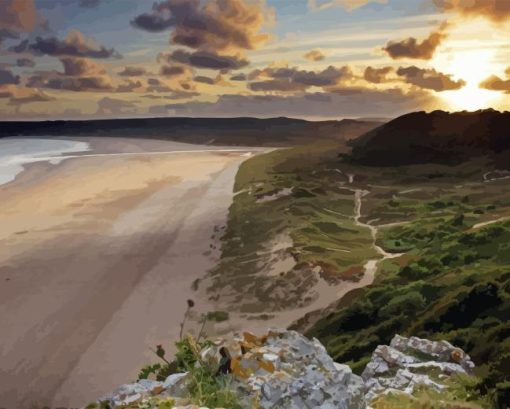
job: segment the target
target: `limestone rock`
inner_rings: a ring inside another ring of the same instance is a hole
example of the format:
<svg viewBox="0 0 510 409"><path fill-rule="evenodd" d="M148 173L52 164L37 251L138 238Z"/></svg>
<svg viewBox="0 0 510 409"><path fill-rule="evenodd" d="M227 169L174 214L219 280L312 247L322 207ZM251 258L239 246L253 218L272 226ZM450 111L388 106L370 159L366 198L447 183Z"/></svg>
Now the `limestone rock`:
<svg viewBox="0 0 510 409"><path fill-rule="evenodd" d="M454 374L472 374L474 364L465 352L445 341L431 341L415 337L407 338L397 335L392 340L389 346L385 345L378 346L374 352L371 359L362 374L367 390L366 397L368 403L382 393L396 392L412 394L416 385L423 385L439 391L445 388L440 378L448 377Z"/></svg>
<svg viewBox="0 0 510 409"><path fill-rule="evenodd" d="M364 386L361 378L353 374L349 367L335 363L318 340L309 340L301 335L294 331L271 331L264 337L259 338L245 334L244 339L239 341L245 353L240 357L236 357L232 362L232 372L242 386L247 389L247 393L256 401L261 409L278 408L286 409L321 408L357 409L365 407L364 398Z"/></svg>

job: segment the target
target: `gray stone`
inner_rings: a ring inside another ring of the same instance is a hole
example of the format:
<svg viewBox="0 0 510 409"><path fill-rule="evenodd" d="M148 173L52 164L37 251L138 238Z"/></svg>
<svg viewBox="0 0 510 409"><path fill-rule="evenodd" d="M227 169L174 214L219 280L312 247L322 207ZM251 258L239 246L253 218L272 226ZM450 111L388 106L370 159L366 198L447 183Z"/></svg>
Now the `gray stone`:
<svg viewBox="0 0 510 409"><path fill-rule="evenodd" d="M380 395L395 391L411 395L418 385L440 391L446 387L441 381L454 374L472 374L474 365L469 356L460 349L445 341L431 341L415 337L407 338L396 335L388 346L384 345L377 347L362 374L366 389L366 401L370 402ZM431 376L437 373L441 376Z"/></svg>

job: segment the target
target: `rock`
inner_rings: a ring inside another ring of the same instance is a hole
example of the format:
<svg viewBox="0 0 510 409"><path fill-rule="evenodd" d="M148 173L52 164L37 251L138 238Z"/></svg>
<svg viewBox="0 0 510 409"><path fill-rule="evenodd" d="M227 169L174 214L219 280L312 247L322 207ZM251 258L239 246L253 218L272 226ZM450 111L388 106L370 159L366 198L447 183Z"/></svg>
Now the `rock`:
<svg viewBox="0 0 510 409"><path fill-rule="evenodd" d="M362 374L367 389L366 398L367 403L374 400L377 396L391 392L396 392L412 394L417 385L425 386L439 391L445 388L444 380L454 374L472 374L474 364L465 352L445 341L431 341L415 337L407 338L396 335L392 340L389 346L383 345L377 347Z"/></svg>
<svg viewBox="0 0 510 409"><path fill-rule="evenodd" d="M141 380L136 383L122 385L111 394L101 399L100 402L106 402L114 408L135 403L142 401L143 398L158 394L163 390L163 384L160 382L148 380Z"/></svg>
<svg viewBox="0 0 510 409"><path fill-rule="evenodd" d="M239 387L245 389L252 400L257 398L260 409L279 408L283 409L324 408L356 409L365 407L364 398L364 386L361 378L353 374L349 367L335 363L318 340L310 340L293 331L270 331L267 336L258 338L246 334L238 342L243 346L244 354L232 360L232 374L236 377Z"/></svg>
<svg viewBox="0 0 510 409"><path fill-rule="evenodd" d="M189 374L187 373L178 373L169 375L165 380L162 385L162 393L164 390L164 394L168 396L177 397L181 398L185 396L187 392L187 383L189 378Z"/></svg>

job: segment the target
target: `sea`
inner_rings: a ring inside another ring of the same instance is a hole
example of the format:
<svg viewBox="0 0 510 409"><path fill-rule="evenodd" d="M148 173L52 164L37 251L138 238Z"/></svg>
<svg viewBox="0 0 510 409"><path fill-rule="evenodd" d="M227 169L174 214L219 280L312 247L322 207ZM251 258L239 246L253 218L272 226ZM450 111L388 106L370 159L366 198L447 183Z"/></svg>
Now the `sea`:
<svg viewBox="0 0 510 409"><path fill-rule="evenodd" d="M53 164L56 164L66 158L60 156L64 154L89 151L91 146L86 142L56 139L34 138L14 138L6 138L0 139L0 185L8 183L14 180L18 174L24 170L24 165L36 162L47 161Z"/></svg>

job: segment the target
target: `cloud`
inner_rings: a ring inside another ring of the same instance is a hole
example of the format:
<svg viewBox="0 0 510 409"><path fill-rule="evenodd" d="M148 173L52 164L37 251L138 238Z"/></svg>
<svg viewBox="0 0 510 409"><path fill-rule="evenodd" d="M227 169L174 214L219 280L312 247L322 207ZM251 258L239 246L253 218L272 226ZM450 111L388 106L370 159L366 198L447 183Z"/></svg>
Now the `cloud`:
<svg viewBox="0 0 510 409"><path fill-rule="evenodd" d="M160 95L148 94L141 96L144 98L158 100L166 99L169 100L175 100L195 97L200 95L200 93L192 91L175 90L169 95L164 95L166 96Z"/></svg>
<svg viewBox="0 0 510 409"><path fill-rule="evenodd" d="M118 72L118 75L121 76L131 77L142 76L148 73L144 67L143 67L125 66L122 71Z"/></svg>
<svg viewBox="0 0 510 409"><path fill-rule="evenodd" d="M219 55L213 52L203 51L188 52L184 50L176 50L170 54L167 54L167 60L170 62L177 62L183 64L189 65L194 67L218 70L230 70L242 68L248 65L248 61L238 56L225 56Z"/></svg>
<svg viewBox="0 0 510 409"><path fill-rule="evenodd" d="M19 67L31 67L31 68L35 66L35 61L31 58L18 58L16 61L16 65Z"/></svg>
<svg viewBox="0 0 510 409"><path fill-rule="evenodd" d="M480 88L486 89L494 91L501 91L510 94L510 79L502 79L495 75L493 75L488 78L479 84Z"/></svg>
<svg viewBox="0 0 510 409"><path fill-rule="evenodd" d="M113 48L109 49L91 39L86 38L80 31L71 31L68 35L65 40L61 40L54 37L45 38L37 37L34 41L24 40L16 46L11 47L10 51L17 53L29 52L35 55L46 55L59 57L64 56L85 57L103 59L113 57L117 58L121 56Z"/></svg>
<svg viewBox="0 0 510 409"><path fill-rule="evenodd" d="M14 34L15 33L28 32L32 32L35 28L38 22L38 17L33 0L1 0L0 25L0 30L5 34L10 34L12 39Z"/></svg>
<svg viewBox="0 0 510 409"><path fill-rule="evenodd" d="M114 115L131 114L136 113L136 109L137 105L132 102L108 97L104 97L97 102L98 106L96 114L101 115Z"/></svg>
<svg viewBox="0 0 510 409"><path fill-rule="evenodd" d="M436 30L430 33L428 37L420 42L420 41L413 37L408 38L400 41L391 41L382 49L393 59L399 59L406 58L428 60L432 58L436 50L448 36L447 32L448 24L444 23Z"/></svg>
<svg viewBox="0 0 510 409"><path fill-rule="evenodd" d="M162 93L171 92L173 89L163 82L156 78L151 78L147 80L148 85L146 91L147 92L155 92Z"/></svg>
<svg viewBox="0 0 510 409"><path fill-rule="evenodd" d="M78 92L111 91L115 90L108 77L66 77L58 76L46 79L36 76L30 78L29 82L27 86L42 88L47 88L57 90L64 90Z"/></svg>
<svg viewBox="0 0 510 409"><path fill-rule="evenodd" d="M314 10L321 10L328 9L334 7L342 7L349 11L362 7L370 3L386 4L388 0L322 0L308 0L308 5L309 9Z"/></svg>
<svg viewBox="0 0 510 409"><path fill-rule="evenodd" d="M369 116L394 116L421 108L432 101L430 94L422 91L404 92L399 89L392 89L383 91L363 88L356 89L352 88L341 93L303 93L288 96L278 95L245 95L229 94L221 96L214 102L192 102L151 106L149 112L154 115L162 115L212 117L253 116L260 117L270 117L285 116L292 117L325 118L357 117L361 114Z"/></svg>
<svg viewBox="0 0 510 409"><path fill-rule="evenodd" d="M450 75L443 74L433 69L422 69L415 66L411 66L409 67L400 67L397 71L397 75L403 77L407 83L414 85L423 89L433 90L437 92L459 89L466 85L465 81L461 80L456 81L452 79Z"/></svg>
<svg viewBox="0 0 510 409"><path fill-rule="evenodd" d="M187 67L175 65L169 66L166 65L161 67L160 71L160 75L168 77L174 77L183 75L189 72L189 70Z"/></svg>
<svg viewBox="0 0 510 409"><path fill-rule="evenodd" d="M9 98L7 105L14 106L18 113L23 105L35 102L46 102L54 100L54 99L43 92L39 90L23 87L12 85L5 85L0 87L0 98Z"/></svg>
<svg viewBox="0 0 510 409"><path fill-rule="evenodd" d="M466 17L477 17L481 16L498 23L508 20L510 17L510 1L506 0L434 0L435 5L440 9L449 12L454 12Z"/></svg>
<svg viewBox="0 0 510 409"><path fill-rule="evenodd" d="M247 76L243 73L242 73L231 76L230 79L232 81L245 81L247 80Z"/></svg>
<svg viewBox="0 0 510 409"><path fill-rule="evenodd" d="M311 61L320 61L325 59L325 56L323 52L319 50L312 50L304 54L304 58L305 58Z"/></svg>
<svg viewBox="0 0 510 409"><path fill-rule="evenodd" d="M221 81L221 77L211 78L212 77L202 76L196 76L192 79L196 82L205 84L212 85L216 84Z"/></svg>
<svg viewBox="0 0 510 409"><path fill-rule="evenodd" d="M124 81L125 82L117 86L116 91L116 92L123 93L127 93L132 92L137 90L142 91L144 90L144 86L141 81L138 80L134 81L129 79Z"/></svg>
<svg viewBox="0 0 510 409"><path fill-rule="evenodd" d="M66 57L60 59L64 69L64 75L69 76L91 76L104 75L106 72L105 67L92 60L84 58L78 58Z"/></svg>
<svg viewBox="0 0 510 409"><path fill-rule="evenodd" d="M19 37L18 33L17 33L12 30L4 28L0 28L0 47L1 47L4 40L7 39L18 39Z"/></svg>
<svg viewBox="0 0 510 409"><path fill-rule="evenodd" d="M19 76L15 75L7 68L2 68L0 65L0 85L13 84L19 84L20 82L20 78Z"/></svg>
<svg viewBox="0 0 510 409"><path fill-rule="evenodd" d="M64 90L78 92L115 91L115 88L110 77L107 75L103 66L89 59L83 58L64 57L60 59L65 72L51 71L46 71L38 72L27 79L27 87L36 88L45 88L57 90Z"/></svg>
<svg viewBox="0 0 510 409"><path fill-rule="evenodd" d="M346 66L340 67L330 66L321 71L312 71L302 70L296 67L270 67L260 70L256 70L249 74L249 78L270 78L261 81L257 81L249 83L249 88L255 91L278 91L282 92L301 91L313 86L325 88L339 85L343 81L353 78L353 74L350 68Z"/></svg>
<svg viewBox="0 0 510 409"><path fill-rule="evenodd" d="M370 66L365 69L363 77L367 82L379 84L387 81L387 75L395 70L391 67L374 68Z"/></svg>
<svg viewBox="0 0 510 409"><path fill-rule="evenodd" d="M260 29L271 19L271 11L265 7L264 2L259 0L252 1L236 0L167 0L159 3L155 3L151 12L139 15L131 23L134 27L151 32L158 32L173 28L170 40L172 44L180 45L204 51L234 51L255 49L269 39L269 35L259 33Z"/></svg>

